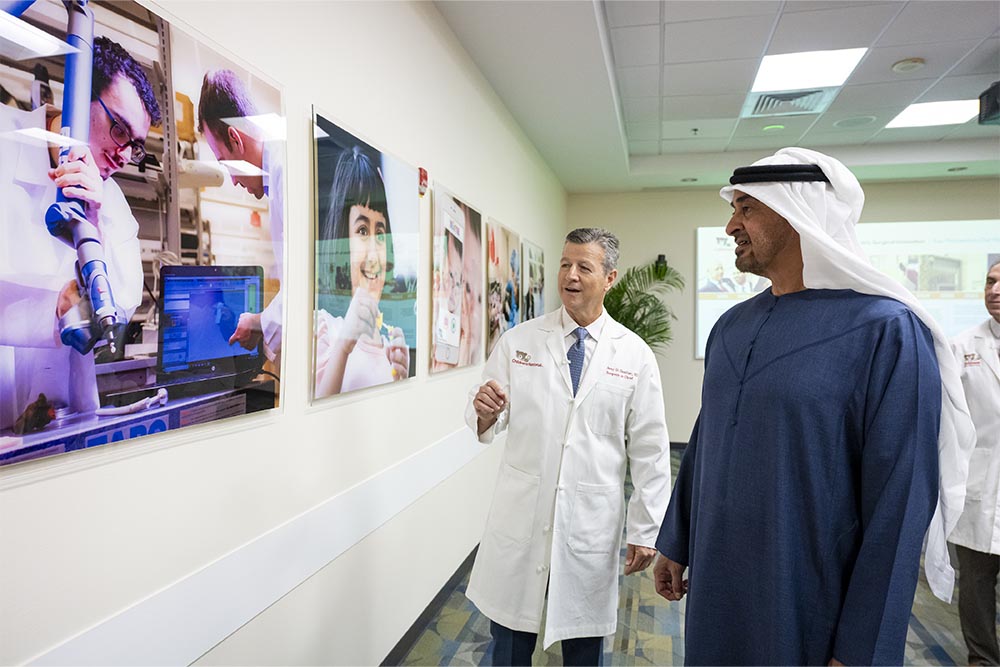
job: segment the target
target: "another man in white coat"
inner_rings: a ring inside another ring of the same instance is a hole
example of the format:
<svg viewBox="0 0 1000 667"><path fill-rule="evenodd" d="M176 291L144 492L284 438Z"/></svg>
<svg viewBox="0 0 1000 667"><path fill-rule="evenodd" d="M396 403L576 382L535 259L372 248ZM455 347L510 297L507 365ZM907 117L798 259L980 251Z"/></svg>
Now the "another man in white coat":
<svg viewBox="0 0 1000 667"><path fill-rule="evenodd" d="M61 187L65 196L83 201L85 213L99 229L115 298L129 319L142 300L143 278L138 238L138 224L122 192L111 176L130 162L137 164L145 158L145 141L151 125L159 125L161 110L143 68L118 44L104 37L95 38L89 144L72 148L67 162L55 166L46 147L20 141L18 130L44 128L46 118L44 106L28 113L6 107L0 109L0 322L0 430L10 428L25 409L42 392L50 402L68 405L70 410L83 413L99 407L93 354L81 355L60 341L58 320L79 297L76 286L76 251L47 232L44 214Z"/></svg>
<svg viewBox="0 0 1000 667"><path fill-rule="evenodd" d="M652 563L658 526L665 512L670 484L669 446L659 372L653 352L639 337L611 318L603 307L604 296L617 277L618 238L603 229L576 229L567 235L557 280L563 308L514 327L501 338L484 368L484 384L474 391L465 418L484 444L506 429L509 433L490 512L466 595L491 621L494 665L529 665L545 611L544 647L561 640L565 665L593 665L602 663L602 639L616 630L620 546L623 527L627 525L625 575L640 571ZM634 486L626 517L624 482L628 466Z"/></svg>
<svg viewBox="0 0 1000 667"><path fill-rule="evenodd" d="M988 270L985 285L985 304L990 317L983 323L964 332L953 339L952 348L960 366L962 383L976 430L977 441L970 462L964 511L949 539L956 547L959 564L959 613L970 665L1000 665L1000 653L996 629L996 586L1000 563L1000 260Z"/></svg>

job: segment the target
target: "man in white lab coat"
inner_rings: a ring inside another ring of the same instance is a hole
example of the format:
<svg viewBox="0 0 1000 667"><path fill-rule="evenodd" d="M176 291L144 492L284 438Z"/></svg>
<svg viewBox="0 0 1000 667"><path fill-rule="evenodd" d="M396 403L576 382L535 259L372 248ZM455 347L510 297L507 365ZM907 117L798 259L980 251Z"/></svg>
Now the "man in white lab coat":
<svg viewBox="0 0 1000 667"><path fill-rule="evenodd" d="M991 318L953 338L952 349L962 369L962 383L976 430L977 441L970 462L964 511L949 539L956 547L959 563L959 612L970 665L1000 665L996 624L996 586L1000 563L1000 260L988 270L985 285L985 305Z"/></svg>
<svg viewBox="0 0 1000 667"><path fill-rule="evenodd" d="M544 647L562 639L564 665L602 664L602 639L616 630L620 546L623 526L627 524L625 574L642 571L654 560L656 535L665 511L670 484L669 446L659 372L653 352L639 337L611 318L603 308L604 295L617 277L618 239L602 229L577 229L567 235L559 270L560 309L514 327L503 335L484 368L484 384L473 391L465 419L484 444L506 429L507 441L488 519L466 595L492 621L493 665L529 665L545 612ZM627 466L635 488L626 512L623 491Z"/></svg>
<svg viewBox="0 0 1000 667"><path fill-rule="evenodd" d="M18 130L44 129L45 107L29 113L6 107L0 109L0 326L0 430L9 429L26 408L43 392L49 402L66 405L73 412L87 412L99 407L93 354L82 355L60 341L58 320L79 297L75 281L76 250L48 233L44 215L60 187L66 196L83 202L86 215L99 229L115 300L128 319L141 302L143 285L137 223L122 192L111 176L130 162L139 163L145 155L145 141L151 125L160 123L160 108L142 67L119 44L101 36L95 39L89 145L74 146L66 163L55 165L44 145L30 144Z"/></svg>

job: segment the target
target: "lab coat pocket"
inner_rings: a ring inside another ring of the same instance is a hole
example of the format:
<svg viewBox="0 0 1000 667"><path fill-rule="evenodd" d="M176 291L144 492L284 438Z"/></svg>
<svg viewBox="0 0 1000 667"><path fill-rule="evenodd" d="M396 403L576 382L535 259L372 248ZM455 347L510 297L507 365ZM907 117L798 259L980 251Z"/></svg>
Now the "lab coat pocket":
<svg viewBox="0 0 1000 667"><path fill-rule="evenodd" d="M496 536L517 544L527 543L531 540L540 477L518 470L505 463L501 467L495 491L488 524L492 533Z"/></svg>
<svg viewBox="0 0 1000 667"><path fill-rule="evenodd" d="M968 477L966 489L966 500L979 500L984 492L984 488L987 474L990 466L990 460L991 450L987 447L976 447L970 457Z"/></svg>
<svg viewBox="0 0 1000 667"><path fill-rule="evenodd" d="M605 485L597 485L578 483L571 518L568 545L571 550L578 554L609 554L619 547L621 538L622 486L617 484Z"/></svg>
<svg viewBox="0 0 1000 667"><path fill-rule="evenodd" d="M631 389L616 386L604 383L598 383L594 388L590 398L590 403L587 413L587 422L591 431L599 435L611 436L622 435L624 431L626 409L628 400L631 395Z"/></svg>

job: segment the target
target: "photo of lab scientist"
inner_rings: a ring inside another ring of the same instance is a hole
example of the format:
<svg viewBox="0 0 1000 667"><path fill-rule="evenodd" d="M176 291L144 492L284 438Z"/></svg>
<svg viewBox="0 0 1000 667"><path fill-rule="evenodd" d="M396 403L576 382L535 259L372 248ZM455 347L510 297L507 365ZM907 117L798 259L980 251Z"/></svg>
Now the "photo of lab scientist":
<svg viewBox="0 0 1000 667"><path fill-rule="evenodd" d="M318 212L314 375L314 398L320 398L398 381L414 376L417 339L416 328L416 275L419 214L417 171L382 153L318 115L315 123L320 130L316 145Z"/></svg>
<svg viewBox="0 0 1000 667"><path fill-rule="evenodd" d="M483 301L482 220L480 213L442 188L436 188L434 193L433 286L431 372L439 372L478 363L482 360L483 321L484 305Z"/></svg>
<svg viewBox="0 0 1000 667"><path fill-rule="evenodd" d="M76 143L60 165L56 151L25 139L27 130L46 129L58 133L62 124L58 108L14 99L0 108L0 335L0 441L5 431L20 435L42 430L59 414L87 414L99 407L93 343L85 352L65 344L60 336L76 313L87 318L77 277L77 252L70 241L53 235L46 226L46 210L56 201L57 189L69 200L81 205L86 219L78 224L89 225L100 239L110 287L121 323L126 324L142 301L143 279L136 219L113 175L129 164L138 164L146 157L145 142L150 128L161 123L161 108L143 68L120 44L100 35L94 41L89 143ZM105 339L96 342L98 352L123 345L120 334L113 342Z"/></svg>

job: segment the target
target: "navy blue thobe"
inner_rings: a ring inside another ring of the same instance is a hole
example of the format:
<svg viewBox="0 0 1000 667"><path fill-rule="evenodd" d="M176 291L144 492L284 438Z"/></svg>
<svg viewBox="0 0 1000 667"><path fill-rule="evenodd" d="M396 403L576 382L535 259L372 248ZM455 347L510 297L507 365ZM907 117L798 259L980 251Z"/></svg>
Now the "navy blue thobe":
<svg viewBox="0 0 1000 667"><path fill-rule="evenodd" d="M826 664L833 657L847 664L902 664L908 621L917 579L923 537L934 510L938 488L937 444L941 401L940 379L931 333L907 307L895 300L843 290L808 290L776 297L768 290L725 313L713 329L707 347L701 411L690 438L657 543L658 551L689 568L685 652L686 664Z"/></svg>

